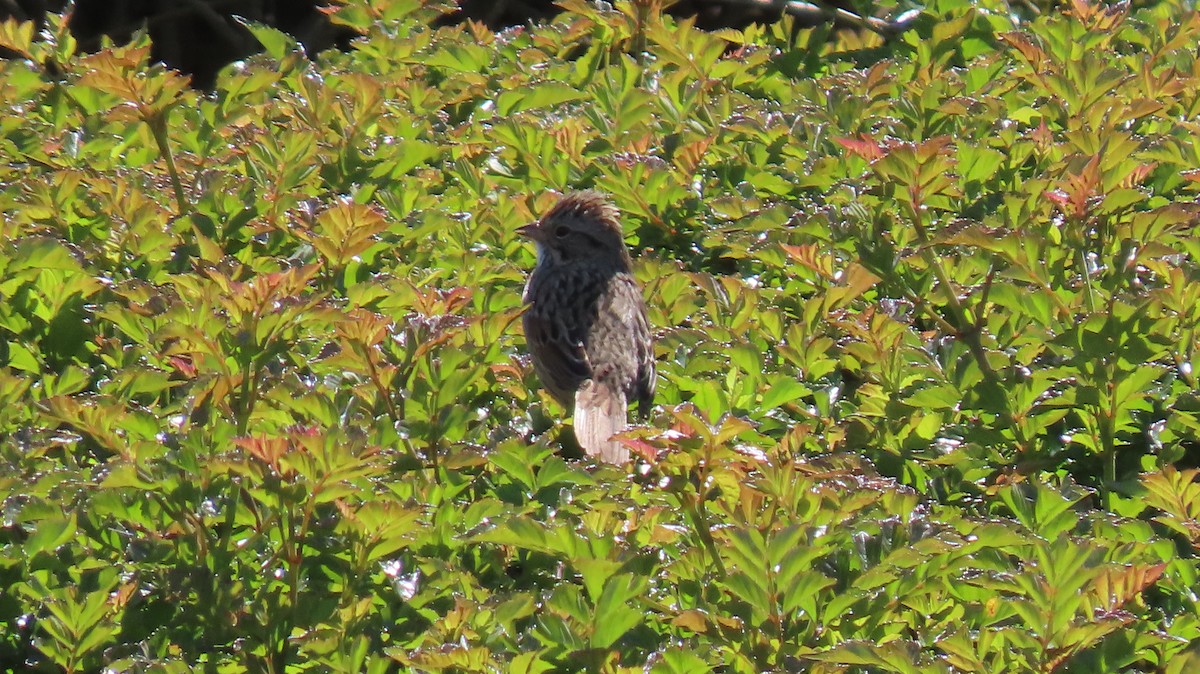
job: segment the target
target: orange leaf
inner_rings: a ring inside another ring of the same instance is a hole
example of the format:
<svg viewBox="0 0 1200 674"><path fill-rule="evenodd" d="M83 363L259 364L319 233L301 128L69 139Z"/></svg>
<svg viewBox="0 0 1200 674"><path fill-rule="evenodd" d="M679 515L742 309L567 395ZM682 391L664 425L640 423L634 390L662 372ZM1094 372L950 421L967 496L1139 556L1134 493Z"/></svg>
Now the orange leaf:
<svg viewBox="0 0 1200 674"><path fill-rule="evenodd" d="M864 134L857 138L841 137L833 140L853 154L863 158L870 162L876 161L886 155L884 147Z"/></svg>

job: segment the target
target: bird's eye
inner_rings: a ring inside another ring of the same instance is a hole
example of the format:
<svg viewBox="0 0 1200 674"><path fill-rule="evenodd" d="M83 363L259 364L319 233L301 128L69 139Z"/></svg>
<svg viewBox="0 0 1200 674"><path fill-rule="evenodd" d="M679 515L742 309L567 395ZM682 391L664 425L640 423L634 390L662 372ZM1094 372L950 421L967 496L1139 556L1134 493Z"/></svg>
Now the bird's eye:
<svg viewBox="0 0 1200 674"><path fill-rule="evenodd" d="M570 230L565 226L558 226L554 231L555 236L558 238L562 238L566 237Z"/></svg>

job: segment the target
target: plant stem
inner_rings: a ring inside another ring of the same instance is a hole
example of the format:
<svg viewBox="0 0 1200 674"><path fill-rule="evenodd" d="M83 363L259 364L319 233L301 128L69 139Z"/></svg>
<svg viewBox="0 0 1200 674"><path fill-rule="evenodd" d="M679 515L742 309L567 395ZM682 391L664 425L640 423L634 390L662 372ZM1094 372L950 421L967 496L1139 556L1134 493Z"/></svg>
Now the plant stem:
<svg viewBox="0 0 1200 674"><path fill-rule="evenodd" d="M190 209L185 197L181 181L169 145L167 133L167 109L159 113L155 113L145 119L151 130L161 156L165 162L172 185L179 215L186 215Z"/></svg>

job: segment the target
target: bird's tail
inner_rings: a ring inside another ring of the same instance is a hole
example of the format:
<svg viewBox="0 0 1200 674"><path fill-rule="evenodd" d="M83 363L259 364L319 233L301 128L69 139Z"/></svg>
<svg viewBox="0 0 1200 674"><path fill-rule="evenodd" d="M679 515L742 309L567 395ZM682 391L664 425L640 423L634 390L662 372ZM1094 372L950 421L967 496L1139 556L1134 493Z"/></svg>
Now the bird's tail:
<svg viewBox="0 0 1200 674"><path fill-rule="evenodd" d="M623 392L605 383L599 383L594 380L587 380L580 386L575 395L574 428L578 442L588 455L610 463L621 464L629 461L629 451L624 445L611 439L613 435L626 429L627 417L627 403Z"/></svg>

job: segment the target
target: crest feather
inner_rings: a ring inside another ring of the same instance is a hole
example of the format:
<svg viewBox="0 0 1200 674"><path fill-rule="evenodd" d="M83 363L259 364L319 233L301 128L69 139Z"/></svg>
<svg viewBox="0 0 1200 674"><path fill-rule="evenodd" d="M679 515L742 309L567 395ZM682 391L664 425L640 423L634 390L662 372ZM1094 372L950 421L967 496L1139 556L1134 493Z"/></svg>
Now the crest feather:
<svg viewBox="0 0 1200 674"><path fill-rule="evenodd" d="M584 190L566 194L543 216L542 221L549 221L568 215L579 219L590 218L599 221L620 232L619 212L606 195L594 190Z"/></svg>

